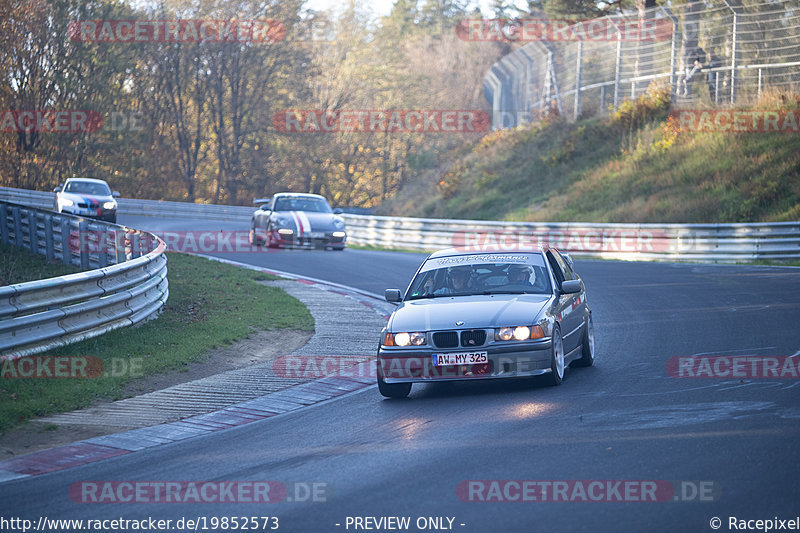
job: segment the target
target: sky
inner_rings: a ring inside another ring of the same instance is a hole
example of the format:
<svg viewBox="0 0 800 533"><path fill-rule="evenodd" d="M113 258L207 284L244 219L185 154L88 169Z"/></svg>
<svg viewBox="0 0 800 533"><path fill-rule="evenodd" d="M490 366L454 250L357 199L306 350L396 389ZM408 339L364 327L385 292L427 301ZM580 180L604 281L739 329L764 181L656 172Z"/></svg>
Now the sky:
<svg viewBox="0 0 800 533"><path fill-rule="evenodd" d="M337 11L347 4L347 0L307 0L304 7L318 11L327 10L333 8ZM370 6L376 17L389 15L394 0L362 0L362 4ZM491 0L472 0L470 7L475 4L479 5L482 11L485 15L489 15ZM521 5L525 5L525 1L518 1L517 4Z"/></svg>

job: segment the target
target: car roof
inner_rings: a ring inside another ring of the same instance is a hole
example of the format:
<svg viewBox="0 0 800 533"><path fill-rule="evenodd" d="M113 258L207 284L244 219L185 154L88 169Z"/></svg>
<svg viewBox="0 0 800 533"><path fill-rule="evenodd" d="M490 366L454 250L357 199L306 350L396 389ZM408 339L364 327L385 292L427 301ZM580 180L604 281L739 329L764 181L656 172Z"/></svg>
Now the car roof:
<svg viewBox="0 0 800 533"><path fill-rule="evenodd" d="M325 197L321 195L310 193L299 193L286 192L282 193L277 193L273 196L276 198L281 197L297 197L314 198L325 199Z"/></svg>
<svg viewBox="0 0 800 533"><path fill-rule="evenodd" d="M67 182L72 181L86 182L103 184L108 185L108 184L105 180L93 178L73 177L74 178L69 178L66 180Z"/></svg>
<svg viewBox="0 0 800 533"><path fill-rule="evenodd" d="M492 254L534 253L540 254L547 250L547 246L537 247L527 247L510 250L506 247L496 246L482 246L477 250L470 250L462 248L450 248L439 250L431 254L428 258L433 258L454 256L467 255Z"/></svg>

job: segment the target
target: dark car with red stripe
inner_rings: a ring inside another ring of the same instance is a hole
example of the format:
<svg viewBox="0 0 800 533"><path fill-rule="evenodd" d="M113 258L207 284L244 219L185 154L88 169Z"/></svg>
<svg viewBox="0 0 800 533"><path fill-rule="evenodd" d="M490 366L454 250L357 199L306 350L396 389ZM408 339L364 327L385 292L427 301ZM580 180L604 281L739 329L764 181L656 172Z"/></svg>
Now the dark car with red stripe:
<svg viewBox="0 0 800 533"><path fill-rule="evenodd" d="M70 178L63 185L53 189L56 194L54 206L55 211L84 217L95 218L115 223L118 205L116 199L121 195L116 190L112 192L108 184L104 180L92 178Z"/></svg>
<svg viewBox="0 0 800 533"><path fill-rule="evenodd" d="M338 209L334 210L323 196L306 193L277 193L272 198L256 199L255 202L263 205L254 213L251 220L250 237L251 244L258 245L264 244L271 247L320 248L343 250L346 245L346 233L345 222L340 215L342 211Z"/></svg>

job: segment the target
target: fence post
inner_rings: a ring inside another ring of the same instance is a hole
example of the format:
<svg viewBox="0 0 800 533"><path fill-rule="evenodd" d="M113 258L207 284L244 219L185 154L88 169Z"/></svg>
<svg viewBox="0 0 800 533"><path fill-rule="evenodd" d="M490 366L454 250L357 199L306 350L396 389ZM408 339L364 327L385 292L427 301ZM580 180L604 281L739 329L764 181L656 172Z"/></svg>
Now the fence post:
<svg viewBox="0 0 800 533"><path fill-rule="evenodd" d="M579 41L577 50L576 73L576 80L574 102L573 119L578 121L581 111L581 100L582 68L583 41Z"/></svg>
<svg viewBox="0 0 800 533"><path fill-rule="evenodd" d="M732 33L731 62L731 86L730 103L735 104L736 97L737 59L738 22L738 16L737 12L728 0L723 0L728 8L730 9L733 14Z"/></svg>
<svg viewBox="0 0 800 533"><path fill-rule="evenodd" d="M678 20L668 8L664 7L662 8L673 23L670 55L670 65L669 80L671 95L671 101L675 102L678 92L676 75L677 57L677 47L678 25Z"/></svg>
<svg viewBox="0 0 800 533"><path fill-rule="evenodd" d="M613 108L616 113L618 109L620 94L621 61L622 49L622 38L619 29L617 29L617 33L618 41L617 39L616 60L615 72L614 93Z"/></svg>
<svg viewBox="0 0 800 533"><path fill-rule="evenodd" d="M758 83L757 94L758 98L760 98L762 93L762 68L758 68Z"/></svg>

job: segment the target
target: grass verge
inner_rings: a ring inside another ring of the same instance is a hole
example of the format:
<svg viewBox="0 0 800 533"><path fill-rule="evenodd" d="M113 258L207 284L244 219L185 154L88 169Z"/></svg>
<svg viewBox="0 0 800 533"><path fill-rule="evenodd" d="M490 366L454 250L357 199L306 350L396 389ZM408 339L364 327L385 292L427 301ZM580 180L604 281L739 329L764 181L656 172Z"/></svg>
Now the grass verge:
<svg viewBox="0 0 800 533"><path fill-rule="evenodd" d="M16 426L31 418L85 407L99 400L114 400L122 398L124 385L138 378L184 368L191 362L203 361L208 350L246 338L253 331L288 328L311 331L315 328L312 316L303 304L280 289L259 284L258 280L277 279L273 276L184 254L168 253L168 273L170 296L160 317L136 327L119 329L94 338L46 353L41 356L93 356L103 361L103 373L98 377L81 379L59 378L12 378L6 365L0 368L0 433Z"/></svg>
<svg viewBox="0 0 800 533"><path fill-rule="evenodd" d="M7 244L0 244L0 286L8 285L66 275L81 271L77 268L57 261L49 262L41 255L34 254L23 248Z"/></svg>

